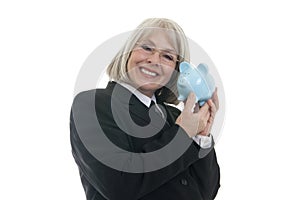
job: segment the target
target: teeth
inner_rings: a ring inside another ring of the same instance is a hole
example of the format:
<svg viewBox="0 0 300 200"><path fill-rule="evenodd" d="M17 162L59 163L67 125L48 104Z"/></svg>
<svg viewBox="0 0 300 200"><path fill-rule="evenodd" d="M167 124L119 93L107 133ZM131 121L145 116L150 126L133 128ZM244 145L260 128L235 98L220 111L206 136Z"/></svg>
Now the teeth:
<svg viewBox="0 0 300 200"><path fill-rule="evenodd" d="M151 72L143 68L141 68L141 70L143 73L154 77L157 76L157 73Z"/></svg>

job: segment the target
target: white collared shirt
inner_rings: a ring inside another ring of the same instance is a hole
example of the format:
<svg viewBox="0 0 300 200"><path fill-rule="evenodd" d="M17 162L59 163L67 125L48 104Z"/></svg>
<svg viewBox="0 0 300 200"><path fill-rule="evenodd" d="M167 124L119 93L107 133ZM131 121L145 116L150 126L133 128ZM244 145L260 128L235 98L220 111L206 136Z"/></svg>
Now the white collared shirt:
<svg viewBox="0 0 300 200"><path fill-rule="evenodd" d="M120 82L118 83L127 89L132 93L145 105L149 108L151 104L151 101L154 101L156 107L161 114L164 119L164 114L156 103L156 98L154 94L151 98L143 94L138 90L132 86L128 84L123 82ZM201 148L206 149L204 148L209 148L211 147L212 139L211 135L207 136L197 135L193 137L193 139Z"/></svg>

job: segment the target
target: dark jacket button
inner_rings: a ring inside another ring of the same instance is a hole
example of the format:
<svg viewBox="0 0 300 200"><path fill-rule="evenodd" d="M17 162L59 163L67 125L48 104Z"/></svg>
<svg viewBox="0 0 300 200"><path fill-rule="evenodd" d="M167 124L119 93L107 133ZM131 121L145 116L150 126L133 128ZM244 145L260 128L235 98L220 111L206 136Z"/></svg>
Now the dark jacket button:
<svg viewBox="0 0 300 200"><path fill-rule="evenodd" d="M182 185L186 185L184 186L188 185L188 181L185 179L181 179L180 181Z"/></svg>

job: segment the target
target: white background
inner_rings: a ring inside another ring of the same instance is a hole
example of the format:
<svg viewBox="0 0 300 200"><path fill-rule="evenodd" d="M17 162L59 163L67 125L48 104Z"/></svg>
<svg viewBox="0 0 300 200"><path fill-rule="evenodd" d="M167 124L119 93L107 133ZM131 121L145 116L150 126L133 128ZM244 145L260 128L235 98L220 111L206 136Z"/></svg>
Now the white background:
<svg viewBox="0 0 300 200"><path fill-rule="evenodd" d="M186 34L200 45L209 55L215 64L223 81L226 98L226 118L221 137L216 146L221 172L221 186L217 199L245 200L250 199L300 199L299 186L300 170L299 157L299 105L300 99L299 90L300 46L299 5L296 0L269 1L263 0L241 1L236 0L218 1L177 1L164 1L160 0L144 1L12 1L0 2L0 76L1 102L0 107L1 125L0 156L1 160L0 171L0 182L1 186L0 199L66 199L81 200L85 199L77 168L71 154L69 139L69 116L75 82L81 66L90 53L104 41L120 33L134 29L144 19L150 17L166 17L174 20L182 26Z"/></svg>

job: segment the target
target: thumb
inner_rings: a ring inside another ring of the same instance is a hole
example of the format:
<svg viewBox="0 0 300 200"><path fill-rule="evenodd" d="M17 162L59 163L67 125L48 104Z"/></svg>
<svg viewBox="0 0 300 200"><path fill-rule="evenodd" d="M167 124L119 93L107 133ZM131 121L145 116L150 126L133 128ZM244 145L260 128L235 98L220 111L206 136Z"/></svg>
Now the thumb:
<svg viewBox="0 0 300 200"><path fill-rule="evenodd" d="M196 97L194 93L192 92L191 92L188 97L186 102L185 105L184 109L189 111L193 112L193 109L195 105Z"/></svg>

